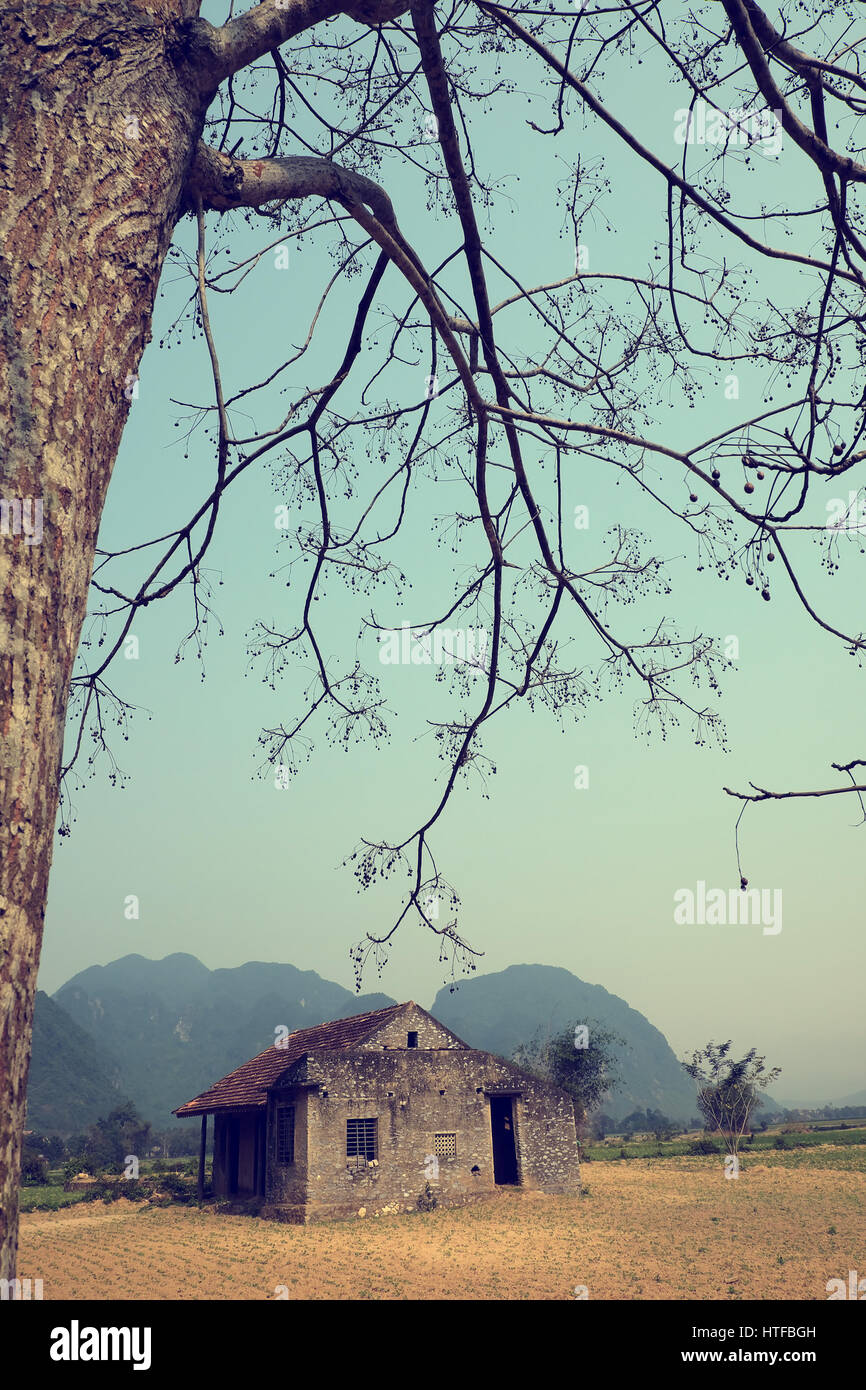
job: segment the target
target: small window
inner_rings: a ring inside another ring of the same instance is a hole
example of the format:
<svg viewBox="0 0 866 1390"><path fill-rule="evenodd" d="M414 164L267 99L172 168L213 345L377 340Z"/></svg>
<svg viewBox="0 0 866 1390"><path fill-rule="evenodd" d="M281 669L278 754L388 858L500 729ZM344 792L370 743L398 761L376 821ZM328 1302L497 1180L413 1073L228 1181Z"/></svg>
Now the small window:
<svg viewBox="0 0 866 1390"><path fill-rule="evenodd" d="M433 1135L433 1152L437 1157L444 1158L455 1158L457 1153L456 1144L456 1133L439 1133Z"/></svg>
<svg viewBox="0 0 866 1390"><path fill-rule="evenodd" d="M346 1152L348 1158L360 1158L369 1161L378 1159L377 1146L377 1118L356 1118L347 1120L347 1129Z"/></svg>
<svg viewBox="0 0 866 1390"><path fill-rule="evenodd" d="M277 1112L277 1159L280 1164L294 1164L294 1144L295 1106L280 1106Z"/></svg>
<svg viewBox="0 0 866 1390"><path fill-rule="evenodd" d="M409 1032L407 1036L407 1047L410 1049L418 1049L418 1035L417 1030L413 1032Z"/></svg>

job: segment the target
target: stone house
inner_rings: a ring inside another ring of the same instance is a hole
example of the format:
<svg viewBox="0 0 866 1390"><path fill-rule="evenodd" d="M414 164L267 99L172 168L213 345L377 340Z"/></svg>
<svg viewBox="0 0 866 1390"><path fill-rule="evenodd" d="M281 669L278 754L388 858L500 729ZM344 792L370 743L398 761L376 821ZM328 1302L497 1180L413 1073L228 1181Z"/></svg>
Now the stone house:
<svg viewBox="0 0 866 1390"><path fill-rule="evenodd" d="M256 1203L261 1215L297 1222L416 1210L419 1196L435 1195L438 1205L455 1205L494 1194L503 1187L517 1186L549 1193L573 1194L579 1192L579 1164L573 1104L568 1094L495 1055L472 1049L413 1001L291 1033L173 1112L179 1117L202 1116L199 1182L203 1186L208 1117L213 1114L213 1190L218 1198Z"/></svg>

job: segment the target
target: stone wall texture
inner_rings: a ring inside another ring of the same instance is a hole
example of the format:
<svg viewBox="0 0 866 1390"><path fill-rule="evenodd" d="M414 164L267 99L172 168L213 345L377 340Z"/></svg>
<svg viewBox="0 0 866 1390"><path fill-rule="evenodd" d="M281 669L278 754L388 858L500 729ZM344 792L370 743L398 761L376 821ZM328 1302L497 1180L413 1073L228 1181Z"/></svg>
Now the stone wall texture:
<svg viewBox="0 0 866 1390"><path fill-rule="evenodd" d="M267 1173L263 1215L294 1221L376 1216L417 1209L419 1197L447 1207L495 1195L490 1097L510 1095L519 1185L549 1193L577 1193L580 1181L573 1107L569 1096L494 1055L469 1049L422 1010L404 1013L355 1050L314 1051L294 1064L267 1098ZM347 1120L354 1118L376 1121L377 1147L375 1163L346 1156ZM277 1112L280 1105L295 1106L295 1150L292 1164L277 1161ZM438 1156L436 1135L454 1135L454 1156ZM406 1046L410 1029L418 1033L418 1048Z"/></svg>

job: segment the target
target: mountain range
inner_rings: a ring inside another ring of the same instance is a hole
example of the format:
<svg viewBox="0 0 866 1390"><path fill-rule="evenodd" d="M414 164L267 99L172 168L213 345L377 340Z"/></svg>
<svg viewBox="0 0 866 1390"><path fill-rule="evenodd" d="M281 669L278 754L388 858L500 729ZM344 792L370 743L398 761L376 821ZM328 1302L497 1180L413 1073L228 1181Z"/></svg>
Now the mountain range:
<svg viewBox="0 0 866 1390"><path fill-rule="evenodd" d="M48 1001L74 1024L76 1040L84 1033L96 1049L99 1078L110 1077L115 1101L131 1098L140 1114L159 1130L177 1122L170 1112L273 1042L279 1026L295 1029L383 1007L396 1001L383 994L356 995L341 986L287 964L248 963L233 969L210 970L192 955L177 953L157 962L132 954L104 966L92 966L73 977ZM54 1051L34 1050L28 1098L28 1126L39 1131L50 1114L60 1132L76 1128L70 1103L74 1087ZM36 1016L49 1012L38 998Z"/></svg>
<svg viewBox="0 0 866 1390"><path fill-rule="evenodd" d="M358 996L338 984L288 964L249 962L237 968L210 970L194 956L178 953L157 962L132 954L104 966L92 966L75 975L52 996L37 994L28 1103L28 1127L40 1132L75 1133L128 1097L157 1130L177 1123L170 1111L269 1045L281 1026L292 1030L398 1003L381 992ZM696 1114L695 1090L662 1033L624 1000L562 968L527 963L441 989L428 1010L471 1046L506 1056L537 1033L554 1033L577 1021L598 1022L625 1040L616 1052L622 1086L601 1107L616 1120L637 1109L653 1108L684 1122Z"/></svg>

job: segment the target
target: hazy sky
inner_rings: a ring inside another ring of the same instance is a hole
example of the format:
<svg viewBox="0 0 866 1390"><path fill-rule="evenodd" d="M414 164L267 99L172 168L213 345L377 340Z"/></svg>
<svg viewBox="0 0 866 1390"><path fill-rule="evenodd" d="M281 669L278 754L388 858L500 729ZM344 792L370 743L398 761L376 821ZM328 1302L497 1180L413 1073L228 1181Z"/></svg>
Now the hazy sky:
<svg viewBox="0 0 866 1390"><path fill-rule="evenodd" d="M693 539L607 466L577 458L565 480L569 504L589 506L586 555L603 554L603 532L615 524L641 527L668 561L673 592L617 610L615 630L636 637L667 616L683 630L736 638L740 650L717 704L727 725L728 751L695 747L686 720L664 740L635 732L630 687L558 725L546 712L513 707L484 737L496 775L461 786L434 840L440 866L462 895L461 930L482 952L479 973L526 961L558 965L625 998L663 1031L679 1056L713 1038L756 1047L784 1071L774 1095L796 1102L837 1098L863 1087L863 833L852 796L765 805L748 810L740 834L750 886L782 891L782 929L676 924L673 895L682 888L736 888L735 805L722 786L819 787L833 783L829 763L858 756L866 678L838 641L815 627L778 574L769 604L739 578L722 583L707 566L699 573ZM385 682L397 715L389 744L335 750L320 740L287 790L256 777L259 730L292 719L310 674L291 669L273 692L247 660L247 635L258 618L287 627L296 619L306 571L287 571L273 512L286 493L272 466L250 469L227 497L207 563L225 636L212 624L204 661L173 656L192 619L188 590L147 609L134 624L140 657L116 662L112 685L142 711L112 746L130 781L123 791L108 785L105 764L75 799L74 833L56 846L39 985L52 992L77 970L135 951L151 958L186 950L214 968L256 959L289 962L352 986L349 949L368 929L391 925L397 888L360 893L343 860L361 838L395 838L413 830L434 804L444 771L427 724L455 709L432 667L381 667L372 635L357 641L364 615L391 624L422 620L479 556L475 547L453 556L436 542L435 520L470 506L467 488L445 468L413 496L395 556L412 578L413 590L354 597L334 585L328 592L331 653L358 652ZM573 269L567 218L550 191L576 162L611 181L607 199L581 229L592 269L646 274L663 224L664 188L615 138L576 111L557 140L534 133L525 122L548 123L538 67L523 56L517 92L471 111L476 153L501 196L481 222L495 252L531 285L566 275ZM103 522L100 545L118 549L158 536L184 520L211 485L214 451L200 432L185 446L184 402L212 400L208 362L201 338L161 351L156 344L193 286L169 265ZM301 341L331 265L315 232L279 271L269 252L233 298L212 296L213 325L228 392L260 379ZM756 412L767 388L765 371L740 368L740 400L725 399L723 369L708 361L693 402L663 381L636 381L655 414L654 437L684 447ZM621 79L603 86L608 102L663 159L675 162L674 113L683 97L665 85L652 99L651 64L632 69L622 60ZM370 966L363 986L427 1005L449 974L431 934L411 925L399 931L381 980ZM404 232L428 265L459 245L456 222L428 212L420 178L392 153L379 170ZM328 300L313 355L283 375L294 392L327 380L344 351L347 329L366 276ZM838 625L862 631L863 589L853 559L830 581L810 540L797 546L810 598ZM744 199L784 202L802 180L804 160L785 148L743 179L732 160L730 178ZM814 281L796 268L760 265L767 297L796 307ZM384 343L407 296L392 268L380 288L371 325ZM229 264L275 240L274 228L234 219ZM605 653L576 614L567 619L576 665L598 663ZM427 365L423 358L379 389L420 401ZM275 428L293 397L270 392L252 409L259 429ZM359 435L355 462L362 478L384 462L363 452ZM352 381L337 398L347 415L359 407ZM405 140L417 143L421 116L405 113ZM125 920L124 900L139 896L140 919ZM499 332L513 349L523 347L503 318ZM185 222L176 242L191 249L194 230ZM576 766L588 767L589 786L575 789Z"/></svg>

